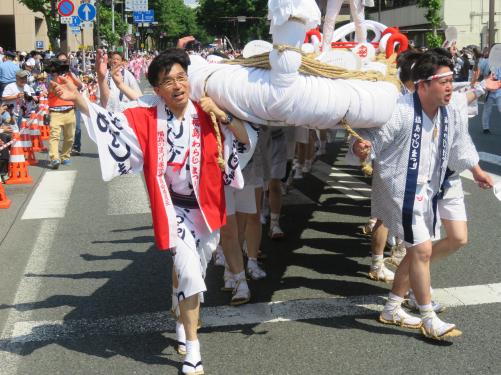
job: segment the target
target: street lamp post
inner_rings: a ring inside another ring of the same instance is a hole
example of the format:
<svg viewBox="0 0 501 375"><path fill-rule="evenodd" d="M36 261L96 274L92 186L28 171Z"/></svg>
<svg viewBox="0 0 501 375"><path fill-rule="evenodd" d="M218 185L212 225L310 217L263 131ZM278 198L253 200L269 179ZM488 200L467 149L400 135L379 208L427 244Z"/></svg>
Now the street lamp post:
<svg viewBox="0 0 501 375"><path fill-rule="evenodd" d="M495 42L495 24L494 20L495 10L495 0L489 0L489 12L488 33L488 43L489 47L493 47L492 46Z"/></svg>

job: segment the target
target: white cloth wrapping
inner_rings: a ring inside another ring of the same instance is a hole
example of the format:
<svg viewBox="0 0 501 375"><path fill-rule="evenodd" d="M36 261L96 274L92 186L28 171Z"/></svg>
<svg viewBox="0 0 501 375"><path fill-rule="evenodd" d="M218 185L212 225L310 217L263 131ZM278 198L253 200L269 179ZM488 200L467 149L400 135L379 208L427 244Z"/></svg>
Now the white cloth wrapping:
<svg viewBox="0 0 501 375"><path fill-rule="evenodd" d="M235 65L215 64L204 64L198 60L189 67L192 100L196 101L203 97L205 81L208 76L207 87L208 95L220 106L231 112L234 116L249 122L264 125L282 125L307 126L313 128L334 128L344 117L352 127L359 128L378 127L387 122L391 116L397 99L398 91L393 84L386 82L374 82L358 80L331 79L297 74L276 74L272 71Z"/></svg>
<svg viewBox="0 0 501 375"><path fill-rule="evenodd" d="M320 24L321 20L321 13L315 0L268 0L268 18L271 22L270 33L273 34L274 28L284 24L292 17L299 18L305 22L307 29L313 28Z"/></svg>

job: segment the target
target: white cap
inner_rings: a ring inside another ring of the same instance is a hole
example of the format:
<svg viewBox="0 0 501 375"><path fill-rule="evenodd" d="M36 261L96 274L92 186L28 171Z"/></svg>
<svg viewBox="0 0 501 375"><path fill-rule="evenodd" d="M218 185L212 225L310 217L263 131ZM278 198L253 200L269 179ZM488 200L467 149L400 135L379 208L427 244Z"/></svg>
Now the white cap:
<svg viewBox="0 0 501 375"><path fill-rule="evenodd" d="M25 66L29 66L31 67L35 66L35 59L33 58L28 58L25 63L27 65Z"/></svg>
<svg viewBox="0 0 501 375"><path fill-rule="evenodd" d="M20 53L21 56L26 56L27 54L27 53L23 51L21 52Z"/></svg>

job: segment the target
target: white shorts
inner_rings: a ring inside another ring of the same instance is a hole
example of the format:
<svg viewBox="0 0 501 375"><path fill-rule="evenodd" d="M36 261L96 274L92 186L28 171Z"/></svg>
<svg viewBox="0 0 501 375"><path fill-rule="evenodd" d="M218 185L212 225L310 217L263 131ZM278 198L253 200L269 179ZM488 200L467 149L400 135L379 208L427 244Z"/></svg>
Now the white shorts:
<svg viewBox="0 0 501 375"><path fill-rule="evenodd" d="M456 197L452 198L446 198L438 200L438 211L440 219L443 219L455 221L467 221L467 217L466 212L464 201L464 197Z"/></svg>
<svg viewBox="0 0 501 375"><path fill-rule="evenodd" d="M234 215L236 212L250 214L254 214L257 212L255 196L255 186L249 185L245 185L243 189L239 190L228 186L223 187L225 191L226 207L227 216Z"/></svg>
<svg viewBox="0 0 501 375"><path fill-rule="evenodd" d="M445 190L444 198L438 201L438 210L440 218L449 220L458 221L467 221L467 217L466 212L464 201L464 193L462 188L462 184L459 176L455 176L455 177L448 180L449 187Z"/></svg>
<svg viewBox="0 0 501 375"><path fill-rule="evenodd" d="M412 225L413 239L412 243L405 241L405 247L410 247L415 246L430 240L435 240L433 233L433 229L430 224L433 219L433 213L432 202L433 190L427 185L417 185L417 187L413 209ZM438 229L434 232L439 235L440 233Z"/></svg>

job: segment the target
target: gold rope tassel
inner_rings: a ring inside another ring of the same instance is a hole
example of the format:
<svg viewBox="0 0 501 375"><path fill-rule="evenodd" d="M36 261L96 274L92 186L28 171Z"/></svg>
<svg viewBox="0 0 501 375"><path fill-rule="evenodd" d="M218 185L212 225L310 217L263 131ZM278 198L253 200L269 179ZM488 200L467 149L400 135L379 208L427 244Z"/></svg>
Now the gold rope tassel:
<svg viewBox="0 0 501 375"><path fill-rule="evenodd" d="M367 157L366 159L360 159L362 172L364 173L364 175L368 177L372 175L373 169L370 160L369 161ZM343 119L339 124L346 130L348 134L358 140L363 141L365 140L357 133L357 132L353 130L349 124Z"/></svg>
<svg viewBox="0 0 501 375"><path fill-rule="evenodd" d="M223 155L223 150L221 134L218 122L215 113L211 111L209 114L215 132L217 144L217 149L218 155L217 162L220 169L223 173L225 170L225 163ZM208 96L207 93L207 84L209 79L214 72L207 76L204 83L204 96Z"/></svg>

